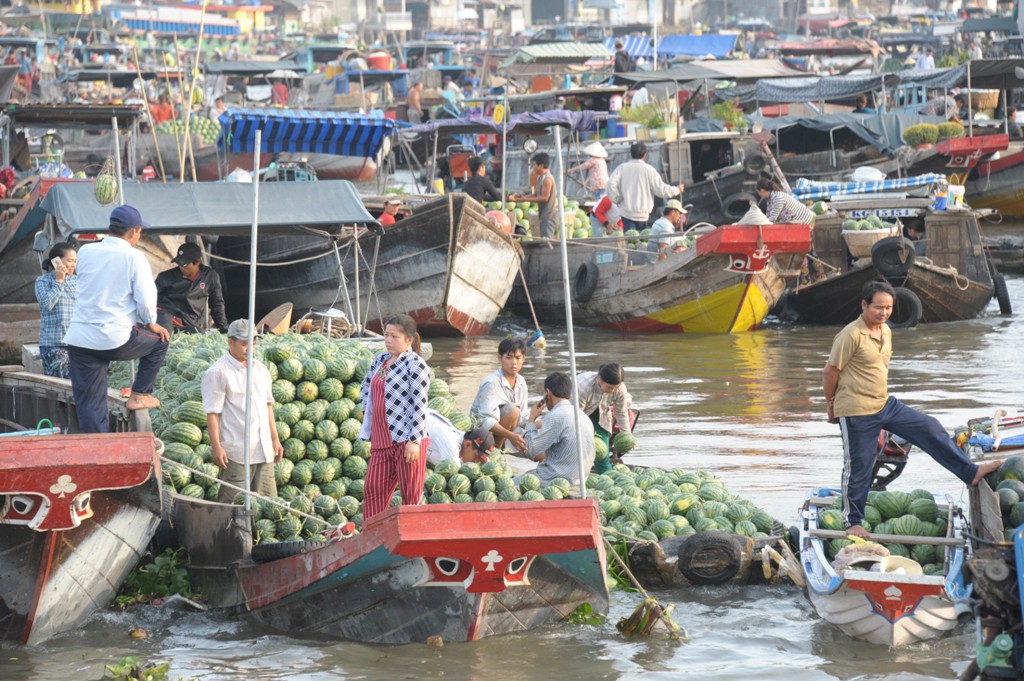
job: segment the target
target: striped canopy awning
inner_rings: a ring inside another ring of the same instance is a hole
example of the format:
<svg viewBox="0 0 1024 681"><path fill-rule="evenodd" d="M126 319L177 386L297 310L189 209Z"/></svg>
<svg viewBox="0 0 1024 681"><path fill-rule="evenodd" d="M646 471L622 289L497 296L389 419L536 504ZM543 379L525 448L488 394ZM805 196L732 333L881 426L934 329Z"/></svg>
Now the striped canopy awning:
<svg viewBox="0 0 1024 681"><path fill-rule="evenodd" d="M256 131L262 129L261 152L274 153L282 152L315 153L367 158L377 155L385 138L393 134L396 125L390 119L335 112L280 109L229 109L219 117L221 132L217 142L219 149L233 153L249 153L253 151Z"/></svg>
<svg viewBox="0 0 1024 681"><path fill-rule="evenodd" d="M935 183L940 183L946 180L945 176L938 174L931 173L916 176L864 182L822 182L812 181L805 178L799 178L792 192L793 196L800 200L831 198L861 194L882 192L926 186Z"/></svg>

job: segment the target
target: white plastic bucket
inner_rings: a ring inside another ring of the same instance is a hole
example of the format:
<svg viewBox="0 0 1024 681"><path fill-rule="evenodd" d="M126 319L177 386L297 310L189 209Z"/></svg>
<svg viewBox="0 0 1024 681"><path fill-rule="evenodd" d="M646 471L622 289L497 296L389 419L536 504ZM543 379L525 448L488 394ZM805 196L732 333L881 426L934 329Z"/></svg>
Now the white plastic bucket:
<svg viewBox="0 0 1024 681"><path fill-rule="evenodd" d="M963 204L965 192L965 187L961 185L948 185L948 205L955 208L959 208L963 207Z"/></svg>

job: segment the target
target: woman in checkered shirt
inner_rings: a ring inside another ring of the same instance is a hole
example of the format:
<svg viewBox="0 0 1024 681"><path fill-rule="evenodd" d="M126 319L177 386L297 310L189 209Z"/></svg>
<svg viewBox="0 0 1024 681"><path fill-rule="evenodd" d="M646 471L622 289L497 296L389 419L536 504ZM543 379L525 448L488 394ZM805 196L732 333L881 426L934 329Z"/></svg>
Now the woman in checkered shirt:
<svg viewBox="0 0 1024 681"><path fill-rule="evenodd" d="M426 430L428 392L430 379L429 368L419 354L420 342L415 321L407 315L398 315L386 321L384 337L385 351L375 358L362 382L361 394L364 416L360 438L371 442L371 453L364 485L363 516L366 521L387 509L396 487L400 488L403 504L417 505L422 497L429 441Z"/></svg>
<svg viewBox="0 0 1024 681"><path fill-rule="evenodd" d="M77 252L69 243L59 242L50 249L47 260L43 264L44 273L35 280L35 291L40 307L41 323L39 345L45 375L66 379L70 379L70 366L67 346L62 342L71 320L77 297L77 278L74 273L77 262ZM56 258L60 259L59 265L53 264Z"/></svg>

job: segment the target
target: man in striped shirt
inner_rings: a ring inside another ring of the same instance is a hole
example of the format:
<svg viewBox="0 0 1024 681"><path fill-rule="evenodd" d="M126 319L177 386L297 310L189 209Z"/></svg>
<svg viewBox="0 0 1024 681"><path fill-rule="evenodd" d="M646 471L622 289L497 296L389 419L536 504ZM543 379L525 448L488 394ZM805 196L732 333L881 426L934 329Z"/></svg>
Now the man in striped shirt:
<svg viewBox="0 0 1024 681"><path fill-rule="evenodd" d="M573 405L569 398L572 393L572 385L569 375L563 372L555 372L546 377L544 385L545 397L532 408L523 436L527 447L522 453L512 453L535 461L545 457L533 472L545 487L557 478L565 478L578 490L581 483L580 473L581 461L584 474L590 473L595 458L594 427L589 417ZM579 422L579 441L576 436L575 420ZM546 406L548 413L541 419L541 412Z"/></svg>

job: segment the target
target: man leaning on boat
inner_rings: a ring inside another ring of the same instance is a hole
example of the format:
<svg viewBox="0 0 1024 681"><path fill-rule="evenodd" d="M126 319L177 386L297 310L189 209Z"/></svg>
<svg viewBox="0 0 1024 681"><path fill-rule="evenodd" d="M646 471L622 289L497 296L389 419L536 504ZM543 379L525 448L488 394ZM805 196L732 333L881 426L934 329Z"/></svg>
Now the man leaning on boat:
<svg viewBox="0 0 1024 681"><path fill-rule="evenodd" d="M869 537L861 524L871 482L879 432L886 430L908 441L927 453L937 462L967 484L975 485L986 475L999 467L1001 461L990 461L976 466L954 443L938 420L909 407L888 393L888 367L892 354L891 330L886 323L892 311L895 292L891 285L883 281L871 281L864 286L862 294L862 314L836 335L823 375L823 384L829 422L840 424L844 451L844 466L842 478L843 512L850 536Z"/></svg>

